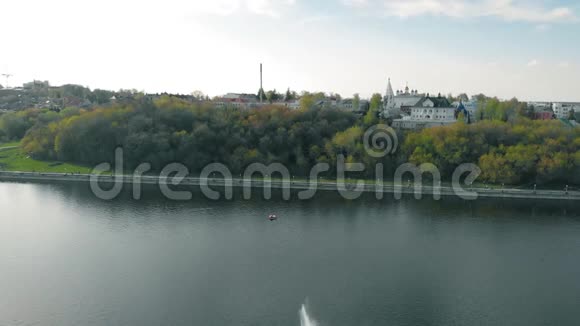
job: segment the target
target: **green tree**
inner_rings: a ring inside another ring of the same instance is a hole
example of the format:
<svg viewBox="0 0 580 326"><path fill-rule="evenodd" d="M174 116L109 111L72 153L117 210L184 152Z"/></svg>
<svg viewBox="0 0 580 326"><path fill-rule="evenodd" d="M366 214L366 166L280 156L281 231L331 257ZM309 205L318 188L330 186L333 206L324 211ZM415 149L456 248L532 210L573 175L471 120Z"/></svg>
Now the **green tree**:
<svg viewBox="0 0 580 326"><path fill-rule="evenodd" d="M26 133L37 121L40 115L45 113L48 111L44 110L31 109L26 111L13 112L7 113L0 116L0 129L7 140L18 140L22 138Z"/></svg>
<svg viewBox="0 0 580 326"><path fill-rule="evenodd" d="M263 89L264 88L260 88L257 94L257 99L262 100L260 101L267 100L267 96Z"/></svg>
<svg viewBox="0 0 580 326"><path fill-rule="evenodd" d="M281 94L277 93L278 92L274 89L275 90L271 90L266 93L266 98L269 102L271 104L276 101L280 100L281 98Z"/></svg>
<svg viewBox="0 0 580 326"><path fill-rule="evenodd" d="M315 104L319 101L323 100L325 97L324 93L320 92L316 93L302 92L300 99L300 108L303 109L309 109L313 108Z"/></svg>
<svg viewBox="0 0 580 326"><path fill-rule="evenodd" d="M111 99L115 94L114 92L106 90L96 89L90 94L89 93L88 99L92 102L99 105L110 103Z"/></svg>
<svg viewBox="0 0 580 326"><path fill-rule="evenodd" d="M298 97L296 92L295 91L291 91L289 87L285 93L284 100L287 101L287 102L296 100L297 98Z"/></svg>
<svg viewBox="0 0 580 326"><path fill-rule="evenodd" d="M382 107L382 95L378 93L374 93L371 98L369 109L364 118L364 124L368 126L378 123L378 116Z"/></svg>
<svg viewBox="0 0 580 326"><path fill-rule="evenodd" d="M303 94L300 99L300 108L305 110L308 109L312 108L314 106L315 100L314 96L311 94Z"/></svg>

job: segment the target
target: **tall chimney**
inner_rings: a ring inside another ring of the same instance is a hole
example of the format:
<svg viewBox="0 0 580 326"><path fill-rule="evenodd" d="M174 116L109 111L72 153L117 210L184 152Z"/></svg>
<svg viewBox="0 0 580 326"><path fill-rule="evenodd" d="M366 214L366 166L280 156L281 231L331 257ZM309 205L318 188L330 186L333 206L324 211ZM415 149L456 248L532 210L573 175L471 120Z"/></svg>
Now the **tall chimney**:
<svg viewBox="0 0 580 326"><path fill-rule="evenodd" d="M260 103L264 102L263 101L263 92L264 94L263 87L263 72L262 63L260 63Z"/></svg>

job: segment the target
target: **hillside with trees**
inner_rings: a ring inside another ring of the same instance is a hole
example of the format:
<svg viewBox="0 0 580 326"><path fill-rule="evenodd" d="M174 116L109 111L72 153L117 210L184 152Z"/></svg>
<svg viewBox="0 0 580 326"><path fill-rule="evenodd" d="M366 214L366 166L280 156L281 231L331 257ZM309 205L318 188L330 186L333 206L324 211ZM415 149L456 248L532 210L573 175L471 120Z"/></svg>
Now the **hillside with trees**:
<svg viewBox="0 0 580 326"><path fill-rule="evenodd" d="M414 164L432 163L438 166L443 175L450 176L460 163L476 163L482 170L482 179L493 184L562 183L580 183L580 128L567 128L559 121L534 121L521 117L513 122L505 122L497 120L485 121L470 125L459 123L450 126L426 129L420 132L408 134L404 144L404 155Z"/></svg>
<svg viewBox="0 0 580 326"><path fill-rule="evenodd" d="M364 162L368 170L352 177L374 178L374 165L382 162L385 167L384 175L389 178L402 162L432 163L438 166L444 178L449 179L456 167L463 163L476 163L484 170L480 179L494 184L548 184L553 183L580 184L580 128L567 127L559 121L532 121L526 117L526 106L514 100L506 102L490 101L480 109L482 121L470 125L460 122L453 125L399 134L400 150L394 155L376 159L366 154L362 136L370 126L381 122L377 116L381 103L379 93L372 97L368 114L360 119L348 112L313 105L322 94L313 93L302 97L303 109L296 110L274 105L252 110L214 108L210 102L192 102L169 96L156 98L142 97L131 101L92 109L69 108L56 112L48 110L32 109L0 115L0 140L21 140L21 150L34 159L67 162L89 166L113 161L115 148L123 147L125 167L128 172L143 162L151 163L154 170L159 171L168 163L179 162L185 164L192 174L197 174L209 163L222 162L235 174L239 174L251 163L283 163L296 175L305 176L316 163L327 162L335 169L337 154L345 155L347 162Z"/></svg>

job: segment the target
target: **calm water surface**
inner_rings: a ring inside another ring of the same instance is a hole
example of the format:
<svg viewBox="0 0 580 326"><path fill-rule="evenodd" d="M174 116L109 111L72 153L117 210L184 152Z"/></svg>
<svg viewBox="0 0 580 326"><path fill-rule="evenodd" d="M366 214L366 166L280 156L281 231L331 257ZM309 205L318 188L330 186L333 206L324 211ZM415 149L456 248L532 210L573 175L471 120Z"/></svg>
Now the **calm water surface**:
<svg viewBox="0 0 580 326"><path fill-rule="evenodd" d="M487 200L471 203L447 199L438 202L430 200L377 201L371 197L349 202L327 193L311 201L254 200L210 201L198 197L188 202L172 202L164 199L154 190L148 191L139 202L126 195L108 203L94 198L86 185L0 183L0 325L279 325L283 326L312 325L314 320L321 326L404 325L580 325L580 204L570 203L498 200ZM275 222L266 221L269 213L277 213L281 219ZM299 316L299 311L306 302L309 316Z"/></svg>

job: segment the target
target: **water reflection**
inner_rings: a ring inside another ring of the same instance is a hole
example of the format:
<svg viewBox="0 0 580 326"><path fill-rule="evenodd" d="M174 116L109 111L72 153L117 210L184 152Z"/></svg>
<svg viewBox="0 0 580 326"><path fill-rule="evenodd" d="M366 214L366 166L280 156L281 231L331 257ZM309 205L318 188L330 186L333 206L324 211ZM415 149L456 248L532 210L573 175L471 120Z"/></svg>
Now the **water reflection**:
<svg viewBox="0 0 580 326"><path fill-rule="evenodd" d="M135 201L128 190L113 202L96 199L85 184L32 184L0 183L0 274L0 292L10 294L0 296L0 324L110 325L121 324L156 325L299 325L314 317L325 325L393 325L454 324L508 325L580 324L576 306L580 299L580 207L569 202L482 199L473 203L445 197L440 201L411 199L378 201L370 194L352 202L331 193L320 193L314 200L286 202L275 192L272 200L210 201L197 194L192 201L174 202L163 198L155 188L147 188L141 200ZM296 315L306 296L311 299L306 315ZM274 213L280 217L276 222L267 221L267 216Z"/></svg>

